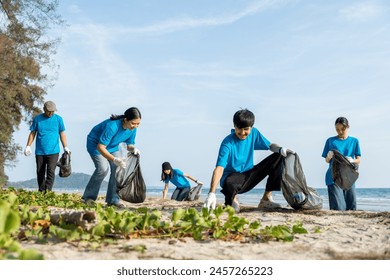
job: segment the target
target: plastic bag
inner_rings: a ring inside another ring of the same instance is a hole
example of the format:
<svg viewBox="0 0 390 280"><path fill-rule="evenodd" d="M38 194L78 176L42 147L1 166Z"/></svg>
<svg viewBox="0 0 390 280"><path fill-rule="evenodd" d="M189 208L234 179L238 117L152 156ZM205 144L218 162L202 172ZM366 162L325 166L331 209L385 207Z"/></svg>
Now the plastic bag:
<svg viewBox="0 0 390 280"><path fill-rule="evenodd" d="M71 157L70 153L64 152L59 160L56 165L60 168L59 172L59 176L62 177L67 177L71 175Z"/></svg>
<svg viewBox="0 0 390 280"><path fill-rule="evenodd" d="M310 210L311 209L321 209L323 201L322 199L314 188L307 186L306 179L298 155L289 153L285 159L284 157L283 163L282 178L281 182L282 192L284 197L291 207L297 210L300 209Z"/></svg>
<svg viewBox="0 0 390 280"><path fill-rule="evenodd" d="M201 193L201 189L203 185L201 184L196 185L198 186L191 187L191 188L185 200L188 201L194 201L199 199Z"/></svg>
<svg viewBox="0 0 390 280"><path fill-rule="evenodd" d="M139 156L135 156L133 153L128 153L126 160L126 168L116 168L116 189L117 193L122 200L133 203L141 203L145 201L146 195L146 185L143 178L140 166L140 161Z"/></svg>
<svg viewBox="0 0 390 280"><path fill-rule="evenodd" d="M334 153L334 157L333 155L331 170L333 179L336 185L345 190L349 190L359 177L358 169L358 165L354 163L348 162L350 161L337 150L332 150Z"/></svg>

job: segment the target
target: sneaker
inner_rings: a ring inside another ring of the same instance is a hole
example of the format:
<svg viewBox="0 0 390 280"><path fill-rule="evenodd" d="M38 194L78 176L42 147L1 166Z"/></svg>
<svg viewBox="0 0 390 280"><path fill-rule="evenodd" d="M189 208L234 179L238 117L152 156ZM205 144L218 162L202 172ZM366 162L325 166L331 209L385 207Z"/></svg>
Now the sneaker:
<svg viewBox="0 0 390 280"><path fill-rule="evenodd" d="M268 200L264 200L262 199L258 205L258 208L263 209L273 209L282 208L281 204L277 203L273 201Z"/></svg>
<svg viewBox="0 0 390 280"><path fill-rule="evenodd" d="M112 206L118 209L123 209L127 207L123 204L121 203L116 203L110 204L112 203L107 203L107 206Z"/></svg>
<svg viewBox="0 0 390 280"><path fill-rule="evenodd" d="M232 205L232 207L235 211L235 213L239 213L240 211L240 206L238 201L233 201L231 207Z"/></svg>
<svg viewBox="0 0 390 280"><path fill-rule="evenodd" d="M88 206L95 206L96 204L96 202L94 200L90 199L85 199L87 200L82 199L82 202Z"/></svg>

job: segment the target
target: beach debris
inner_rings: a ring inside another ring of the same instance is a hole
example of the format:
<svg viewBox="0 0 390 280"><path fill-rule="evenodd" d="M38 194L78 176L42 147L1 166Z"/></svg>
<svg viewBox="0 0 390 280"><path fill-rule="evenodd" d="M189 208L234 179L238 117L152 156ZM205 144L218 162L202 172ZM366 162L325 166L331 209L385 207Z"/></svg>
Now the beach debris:
<svg viewBox="0 0 390 280"><path fill-rule="evenodd" d="M64 222L70 224L74 224L88 230L92 228L97 222L96 218L96 214L94 211L86 210L69 210L63 209L61 210L54 210L54 211L50 213L50 220L54 225L58 225L62 222Z"/></svg>

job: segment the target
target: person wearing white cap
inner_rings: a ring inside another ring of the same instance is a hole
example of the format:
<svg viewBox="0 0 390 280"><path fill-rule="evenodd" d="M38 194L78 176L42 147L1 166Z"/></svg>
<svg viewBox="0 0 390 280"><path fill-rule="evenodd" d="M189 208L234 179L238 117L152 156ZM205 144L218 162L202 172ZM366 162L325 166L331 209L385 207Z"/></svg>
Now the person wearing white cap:
<svg viewBox="0 0 390 280"><path fill-rule="evenodd" d="M36 157L36 170L38 186L38 190L43 192L52 191L55 178L55 170L58 160L60 151L59 142L60 139L65 152L70 153L70 150L67 146L67 141L64 123L62 117L56 114L55 111L57 111L56 104L52 101L45 102L43 107L44 113L35 116L30 127L30 131L24 152L25 156L29 156L32 154L31 145L36 137L35 155Z"/></svg>

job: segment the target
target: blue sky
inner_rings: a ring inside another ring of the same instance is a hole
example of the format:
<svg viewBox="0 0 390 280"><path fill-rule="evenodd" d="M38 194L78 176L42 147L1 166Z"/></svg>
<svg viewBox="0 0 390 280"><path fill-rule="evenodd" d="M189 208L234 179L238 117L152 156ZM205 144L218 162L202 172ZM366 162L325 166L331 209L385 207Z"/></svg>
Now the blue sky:
<svg viewBox="0 0 390 280"><path fill-rule="evenodd" d="M324 176L327 166L321 155L326 138L335 135L334 122L337 117L344 116L350 120L350 135L360 139L362 154L358 187L390 187L387 178L390 136L389 124L390 95L390 2L383 0L363 1L283 0L267 1L263 0L165 1L156 0L130 1L90 1L60 1L59 12L67 22L68 27L52 31L63 38L54 60L59 66L54 87L50 89L46 99L55 101L66 126L69 146L72 152L72 167L74 172L93 173L93 165L85 148L86 136L92 127L113 114L122 114L128 107L137 106L143 115L135 144L142 152L141 165L147 185L160 186L161 163L165 161L204 182L208 190L220 143L232 127L232 115L241 108L248 108L256 114L255 126L271 141L295 150L300 157L309 185L316 188L325 187ZM35 159L20 154L16 167L5 170L12 181L35 178ZM14 136L15 141L24 147L28 136L28 126L23 124ZM269 150L256 153L255 163L269 155Z"/></svg>

